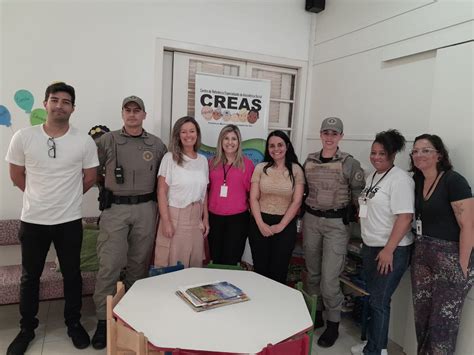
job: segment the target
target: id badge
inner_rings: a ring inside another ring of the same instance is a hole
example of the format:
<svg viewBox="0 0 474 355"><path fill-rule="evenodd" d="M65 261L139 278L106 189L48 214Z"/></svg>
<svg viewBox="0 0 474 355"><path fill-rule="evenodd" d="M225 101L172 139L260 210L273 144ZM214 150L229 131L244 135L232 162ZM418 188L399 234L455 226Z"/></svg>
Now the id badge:
<svg viewBox="0 0 474 355"><path fill-rule="evenodd" d="M227 197L228 191L228 186L225 185L221 185L220 192L220 197Z"/></svg>
<svg viewBox="0 0 474 355"><path fill-rule="evenodd" d="M422 223L421 219L417 219L415 224L416 230L416 234L419 236L423 235L422 234Z"/></svg>
<svg viewBox="0 0 474 355"><path fill-rule="evenodd" d="M368 211L367 202L365 198L359 198L359 218L367 218Z"/></svg>
<svg viewBox="0 0 474 355"><path fill-rule="evenodd" d="M359 218L367 218L368 212L368 208L366 204L361 204L363 205L359 205Z"/></svg>

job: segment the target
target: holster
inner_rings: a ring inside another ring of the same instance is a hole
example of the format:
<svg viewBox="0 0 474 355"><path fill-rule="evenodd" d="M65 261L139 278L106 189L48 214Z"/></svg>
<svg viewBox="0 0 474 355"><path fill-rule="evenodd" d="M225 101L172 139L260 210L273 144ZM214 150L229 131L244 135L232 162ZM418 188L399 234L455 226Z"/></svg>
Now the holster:
<svg viewBox="0 0 474 355"><path fill-rule="evenodd" d="M357 207L353 204L349 204L346 208L346 212L343 216L343 221L344 225L348 225L351 222L357 222Z"/></svg>
<svg viewBox="0 0 474 355"><path fill-rule="evenodd" d="M100 186L99 189L99 198L98 196L99 204L99 210L102 211L111 207L113 199L113 195L112 191L109 190L102 186Z"/></svg>

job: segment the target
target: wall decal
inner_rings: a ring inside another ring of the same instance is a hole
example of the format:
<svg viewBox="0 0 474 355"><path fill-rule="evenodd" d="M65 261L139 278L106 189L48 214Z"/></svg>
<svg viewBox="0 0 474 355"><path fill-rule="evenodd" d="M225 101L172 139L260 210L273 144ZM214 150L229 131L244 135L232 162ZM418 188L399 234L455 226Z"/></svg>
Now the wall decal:
<svg viewBox="0 0 474 355"><path fill-rule="evenodd" d="M46 122L47 113L45 109L41 108L37 108L33 110L30 115L30 123L32 126L42 124Z"/></svg>
<svg viewBox="0 0 474 355"><path fill-rule="evenodd" d="M6 126L7 127L11 127L11 115L7 107L0 105L0 125Z"/></svg>
<svg viewBox="0 0 474 355"><path fill-rule="evenodd" d="M16 92L14 96L14 100L17 105L27 113L30 113L34 103L34 98L31 92L27 90L23 89L21 89Z"/></svg>

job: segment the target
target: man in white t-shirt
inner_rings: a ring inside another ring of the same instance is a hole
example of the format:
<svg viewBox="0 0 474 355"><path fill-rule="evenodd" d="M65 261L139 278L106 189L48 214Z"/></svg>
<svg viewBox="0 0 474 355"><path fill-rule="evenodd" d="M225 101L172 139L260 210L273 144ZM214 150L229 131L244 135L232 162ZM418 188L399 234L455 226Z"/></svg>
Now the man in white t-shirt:
<svg viewBox="0 0 474 355"><path fill-rule="evenodd" d="M75 89L71 86L62 82L52 84L46 89L44 105L47 112L46 124L24 128L15 133L10 143L6 158L9 163L10 176L15 186L24 192L19 235L22 253L22 272L20 294L20 331L8 348L7 355L24 354L30 342L35 336L34 330L38 325L39 287L40 279L50 245L54 243L63 277L65 304L64 314L68 335L77 349L84 349L90 345L90 337L80 323L82 302L82 279L80 269L80 255L82 240L82 195L92 187L96 180L98 160L96 147L92 138L69 125L69 119L75 107Z"/></svg>

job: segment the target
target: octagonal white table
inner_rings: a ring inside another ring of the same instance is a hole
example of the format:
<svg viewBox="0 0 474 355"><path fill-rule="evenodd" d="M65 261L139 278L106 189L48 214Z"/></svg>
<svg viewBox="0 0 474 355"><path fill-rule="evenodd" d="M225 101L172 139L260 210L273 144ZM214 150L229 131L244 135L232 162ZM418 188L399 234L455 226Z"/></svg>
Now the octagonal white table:
<svg viewBox="0 0 474 355"><path fill-rule="evenodd" d="M178 349L254 354L259 352L270 343L275 344L310 329L313 325L302 295L299 291L271 280L256 273L247 271L223 270L200 268L191 268L137 281L128 291L114 309L114 314L134 329L143 332L152 345L160 349ZM179 287L203 283L209 283L216 281L228 281L240 288L250 297L249 301L225 306L200 312L196 312L179 297L175 293Z"/></svg>

